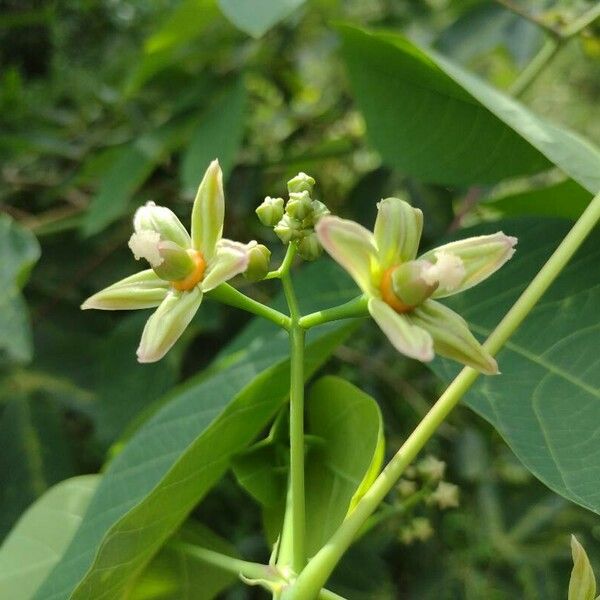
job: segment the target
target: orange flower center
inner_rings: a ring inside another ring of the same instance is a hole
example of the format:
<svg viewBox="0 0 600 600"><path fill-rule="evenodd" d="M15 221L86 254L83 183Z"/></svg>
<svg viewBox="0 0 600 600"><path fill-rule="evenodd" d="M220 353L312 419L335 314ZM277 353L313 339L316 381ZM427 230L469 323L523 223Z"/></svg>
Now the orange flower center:
<svg viewBox="0 0 600 600"><path fill-rule="evenodd" d="M398 313L407 313L415 307L406 304L397 296L393 289L392 274L396 267L397 266L392 266L383 272L380 284L380 290L382 299Z"/></svg>
<svg viewBox="0 0 600 600"><path fill-rule="evenodd" d="M189 275L182 279L174 281L171 281L171 285L178 291L188 291L195 287L203 279L206 268L206 262L202 254L198 251L192 250L187 250L195 265L194 270Z"/></svg>

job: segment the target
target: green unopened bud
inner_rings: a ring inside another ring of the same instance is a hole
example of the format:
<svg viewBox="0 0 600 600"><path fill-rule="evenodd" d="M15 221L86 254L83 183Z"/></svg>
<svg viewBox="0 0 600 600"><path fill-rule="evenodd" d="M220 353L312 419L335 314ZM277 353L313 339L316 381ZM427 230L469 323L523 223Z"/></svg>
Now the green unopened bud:
<svg viewBox="0 0 600 600"><path fill-rule="evenodd" d="M312 201L308 191L304 191L302 192L298 192L290 193L290 198L286 205L286 213L293 218L300 220L306 219L310 214L312 210Z"/></svg>
<svg viewBox="0 0 600 600"><path fill-rule="evenodd" d="M195 264L188 251L174 242L162 240L159 234L154 231L144 230L132 235L128 244L133 253L136 260L145 259L160 278L166 281L173 281L185 278L194 270Z"/></svg>
<svg viewBox="0 0 600 600"><path fill-rule="evenodd" d="M318 223L319 219L322 217L330 214L330 212L326 205L322 202L318 200L312 200L312 216L314 224Z"/></svg>
<svg viewBox="0 0 600 600"><path fill-rule="evenodd" d="M247 246L248 262L248 266L243 276L250 281L259 281L263 279L269 271L271 252L267 247L252 240Z"/></svg>
<svg viewBox="0 0 600 600"><path fill-rule="evenodd" d="M284 214L284 202L283 198L276 198L266 197L259 207L257 207L255 211L262 224L268 227L273 227L280 221Z"/></svg>
<svg viewBox="0 0 600 600"><path fill-rule="evenodd" d="M274 228L274 231L279 238L284 244L288 244L291 241L297 239L302 236L302 225L300 221L286 214L285 213L281 219Z"/></svg>
<svg viewBox="0 0 600 600"><path fill-rule="evenodd" d="M133 220L134 231L137 233L144 231L153 231L159 234L161 239L173 242L184 248L189 248L191 244L190 236L183 225L175 214L169 209L162 206L158 206L151 201L136 210Z"/></svg>
<svg viewBox="0 0 600 600"><path fill-rule="evenodd" d="M310 196L312 193L314 188L315 182L314 178L300 171L295 177L288 181L287 186L290 194L294 193L298 193L306 191Z"/></svg>
<svg viewBox="0 0 600 600"><path fill-rule="evenodd" d="M404 263L395 268L391 275L391 281L393 292L405 305L414 307L419 305L425 300L430 297L437 287L436 281L432 283L425 280L424 276L427 272L430 265L424 261L417 260Z"/></svg>
<svg viewBox="0 0 600 600"><path fill-rule="evenodd" d="M300 255L304 260L311 261L317 259L322 252L322 247L315 233L311 232L304 236L300 241L298 245L298 250Z"/></svg>

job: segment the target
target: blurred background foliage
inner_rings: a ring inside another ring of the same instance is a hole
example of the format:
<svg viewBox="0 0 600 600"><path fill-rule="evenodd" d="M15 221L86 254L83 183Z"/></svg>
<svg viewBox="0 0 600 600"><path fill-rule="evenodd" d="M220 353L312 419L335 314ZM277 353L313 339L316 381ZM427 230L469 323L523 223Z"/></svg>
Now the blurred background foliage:
<svg viewBox="0 0 600 600"><path fill-rule="evenodd" d="M53 484L72 475L99 472L141 420L173 385L204 369L247 320L242 314L207 303L175 350L157 365L137 367L135 350L145 315L82 313L77 309L84 297L136 268L126 245L134 208L148 199L169 206L186 221L194 191L209 160L218 156L227 177L227 232L234 240L269 239L277 256L281 249L254 217L254 208L266 194L281 195L286 180L302 169L317 178L319 194L332 210L369 225L374 217L376 199L401 194L426 212L425 245L457 226L513 213L517 194L521 212L537 213L535 187L541 185L573 186L551 175L527 179L484 189L482 203L472 208L467 190L426 184L385 165L365 137L365 125L351 94L333 22L342 21L399 31L438 49L502 89L507 89L545 42L541 29L497 3L483 0L311 0L271 29L268 23L252 22L249 33L265 35L255 40L227 19L229 1L199 0L4 0L0 17L0 275L3 293L0 310L0 535L4 536L25 508ZM598 519L549 492L521 466L491 427L464 409L453 415L429 450L448 463L447 478L460 487L460 506L444 512L422 503L374 524L336 572L337 589L353 599L564 598L569 570L567 532L577 532L593 556L600 543ZM401 358L366 324L352 341L339 348L327 371L346 377L380 400L389 449L397 447L434 400L442 385L426 368ZM600 142L600 29L598 25L567 44L523 97L533 109ZM260 532L260 513L230 475L205 500L195 516L233 543L245 557L262 559L267 548ZM539 1L515 4L560 26L593 4L582 0ZM227 599L258 597L256 590L237 588L227 592ZM271 288L243 283L251 294L265 300ZM417 516L422 535L406 535ZM557 204L555 215L573 215Z"/></svg>

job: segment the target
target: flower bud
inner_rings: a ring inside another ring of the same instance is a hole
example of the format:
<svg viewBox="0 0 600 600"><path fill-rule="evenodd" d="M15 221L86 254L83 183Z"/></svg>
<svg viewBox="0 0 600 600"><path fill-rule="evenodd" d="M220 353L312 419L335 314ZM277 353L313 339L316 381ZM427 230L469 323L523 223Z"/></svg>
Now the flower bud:
<svg viewBox="0 0 600 600"><path fill-rule="evenodd" d="M291 241L299 238L302 234L302 225L300 221L286 214L285 213L281 219L274 228L275 233L284 244L288 244Z"/></svg>
<svg viewBox="0 0 600 600"><path fill-rule="evenodd" d="M330 212L326 205L322 202L318 200L312 200L312 216L314 224L318 223L319 219L322 217L330 214Z"/></svg>
<svg viewBox="0 0 600 600"><path fill-rule="evenodd" d="M284 202L283 198L276 198L266 197L259 207L257 207L255 211L262 224L268 227L273 227L280 221L284 214Z"/></svg>
<svg viewBox="0 0 600 600"><path fill-rule="evenodd" d="M434 531L429 520L423 517L415 517L412 522L412 531L414 538L422 542L426 541L432 537L434 533Z"/></svg>
<svg viewBox="0 0 600 600"><path fill-rule="evenodd" d="M287 185L290 195L294 193L300 193L306 191L310 196L312 193L314 188L315 182L314 178L300 171L295 177L288 181Z"/></svg>
<svg viewBox="0 0 600 600"><path fill-rule="evenodd" d="M137 234L143 231L150 231L157 232L163 240L171 241L177 244L183 248L189 248L191 244L190 236L183 225L178 218L168 207L157 206L154 202L150 201L135 211L133 222L134 230Z"/></svg>
<svg viewBox="0 0 600 600"><path fill-rule="evenodd" d="M247 270L244 273L244 277L251 281L260 281L265 277L269 270L271 252L267 247L252 240L247 246L248 262Z"/></svg>
<svg viewBox="0 0 600 600"><path fill-rule="evenodd" d="M409 479L402 478L397 485L398 494L404 498L410 497L417 492L417 486L416 482Z"/></svg>
<svg viewBox="0 0 600 600"><path fill-rule="evenodd" d="M308 192L304 191L302 192L296 192L290 193L290 198L286 206L286 213L290 216L296 219L301 220L305 219L310 216L312 209L312 201Z"/></svg>
<svg viewBox="0 0 600 600"><path fill-rule="evenodd" d="M322 252L322 247L319 242L317 236L314 232L310 232L301 239L298 245L298 250L300 255L304 260L311 261L317 259Z"/></svg>

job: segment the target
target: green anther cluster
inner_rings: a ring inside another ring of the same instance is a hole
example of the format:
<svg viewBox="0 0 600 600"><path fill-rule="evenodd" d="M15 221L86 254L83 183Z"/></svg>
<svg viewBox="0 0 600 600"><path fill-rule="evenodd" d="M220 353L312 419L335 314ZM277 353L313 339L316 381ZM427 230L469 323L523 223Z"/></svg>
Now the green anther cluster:
<svg viewBox="0 0 600 600"><path fill-rule="evenodd" d="M289 197L286 203L283 198L275 198L267 197L264 201L256 210L257 215L262 224L273 228L275 233L285 245L296 241L299 255L306 260L314 260L322 253L322 247L314 231L315 226L321 217L331 213L324 203L313 198L315 179L304 173L299 173L287 183Z"/></svg>

